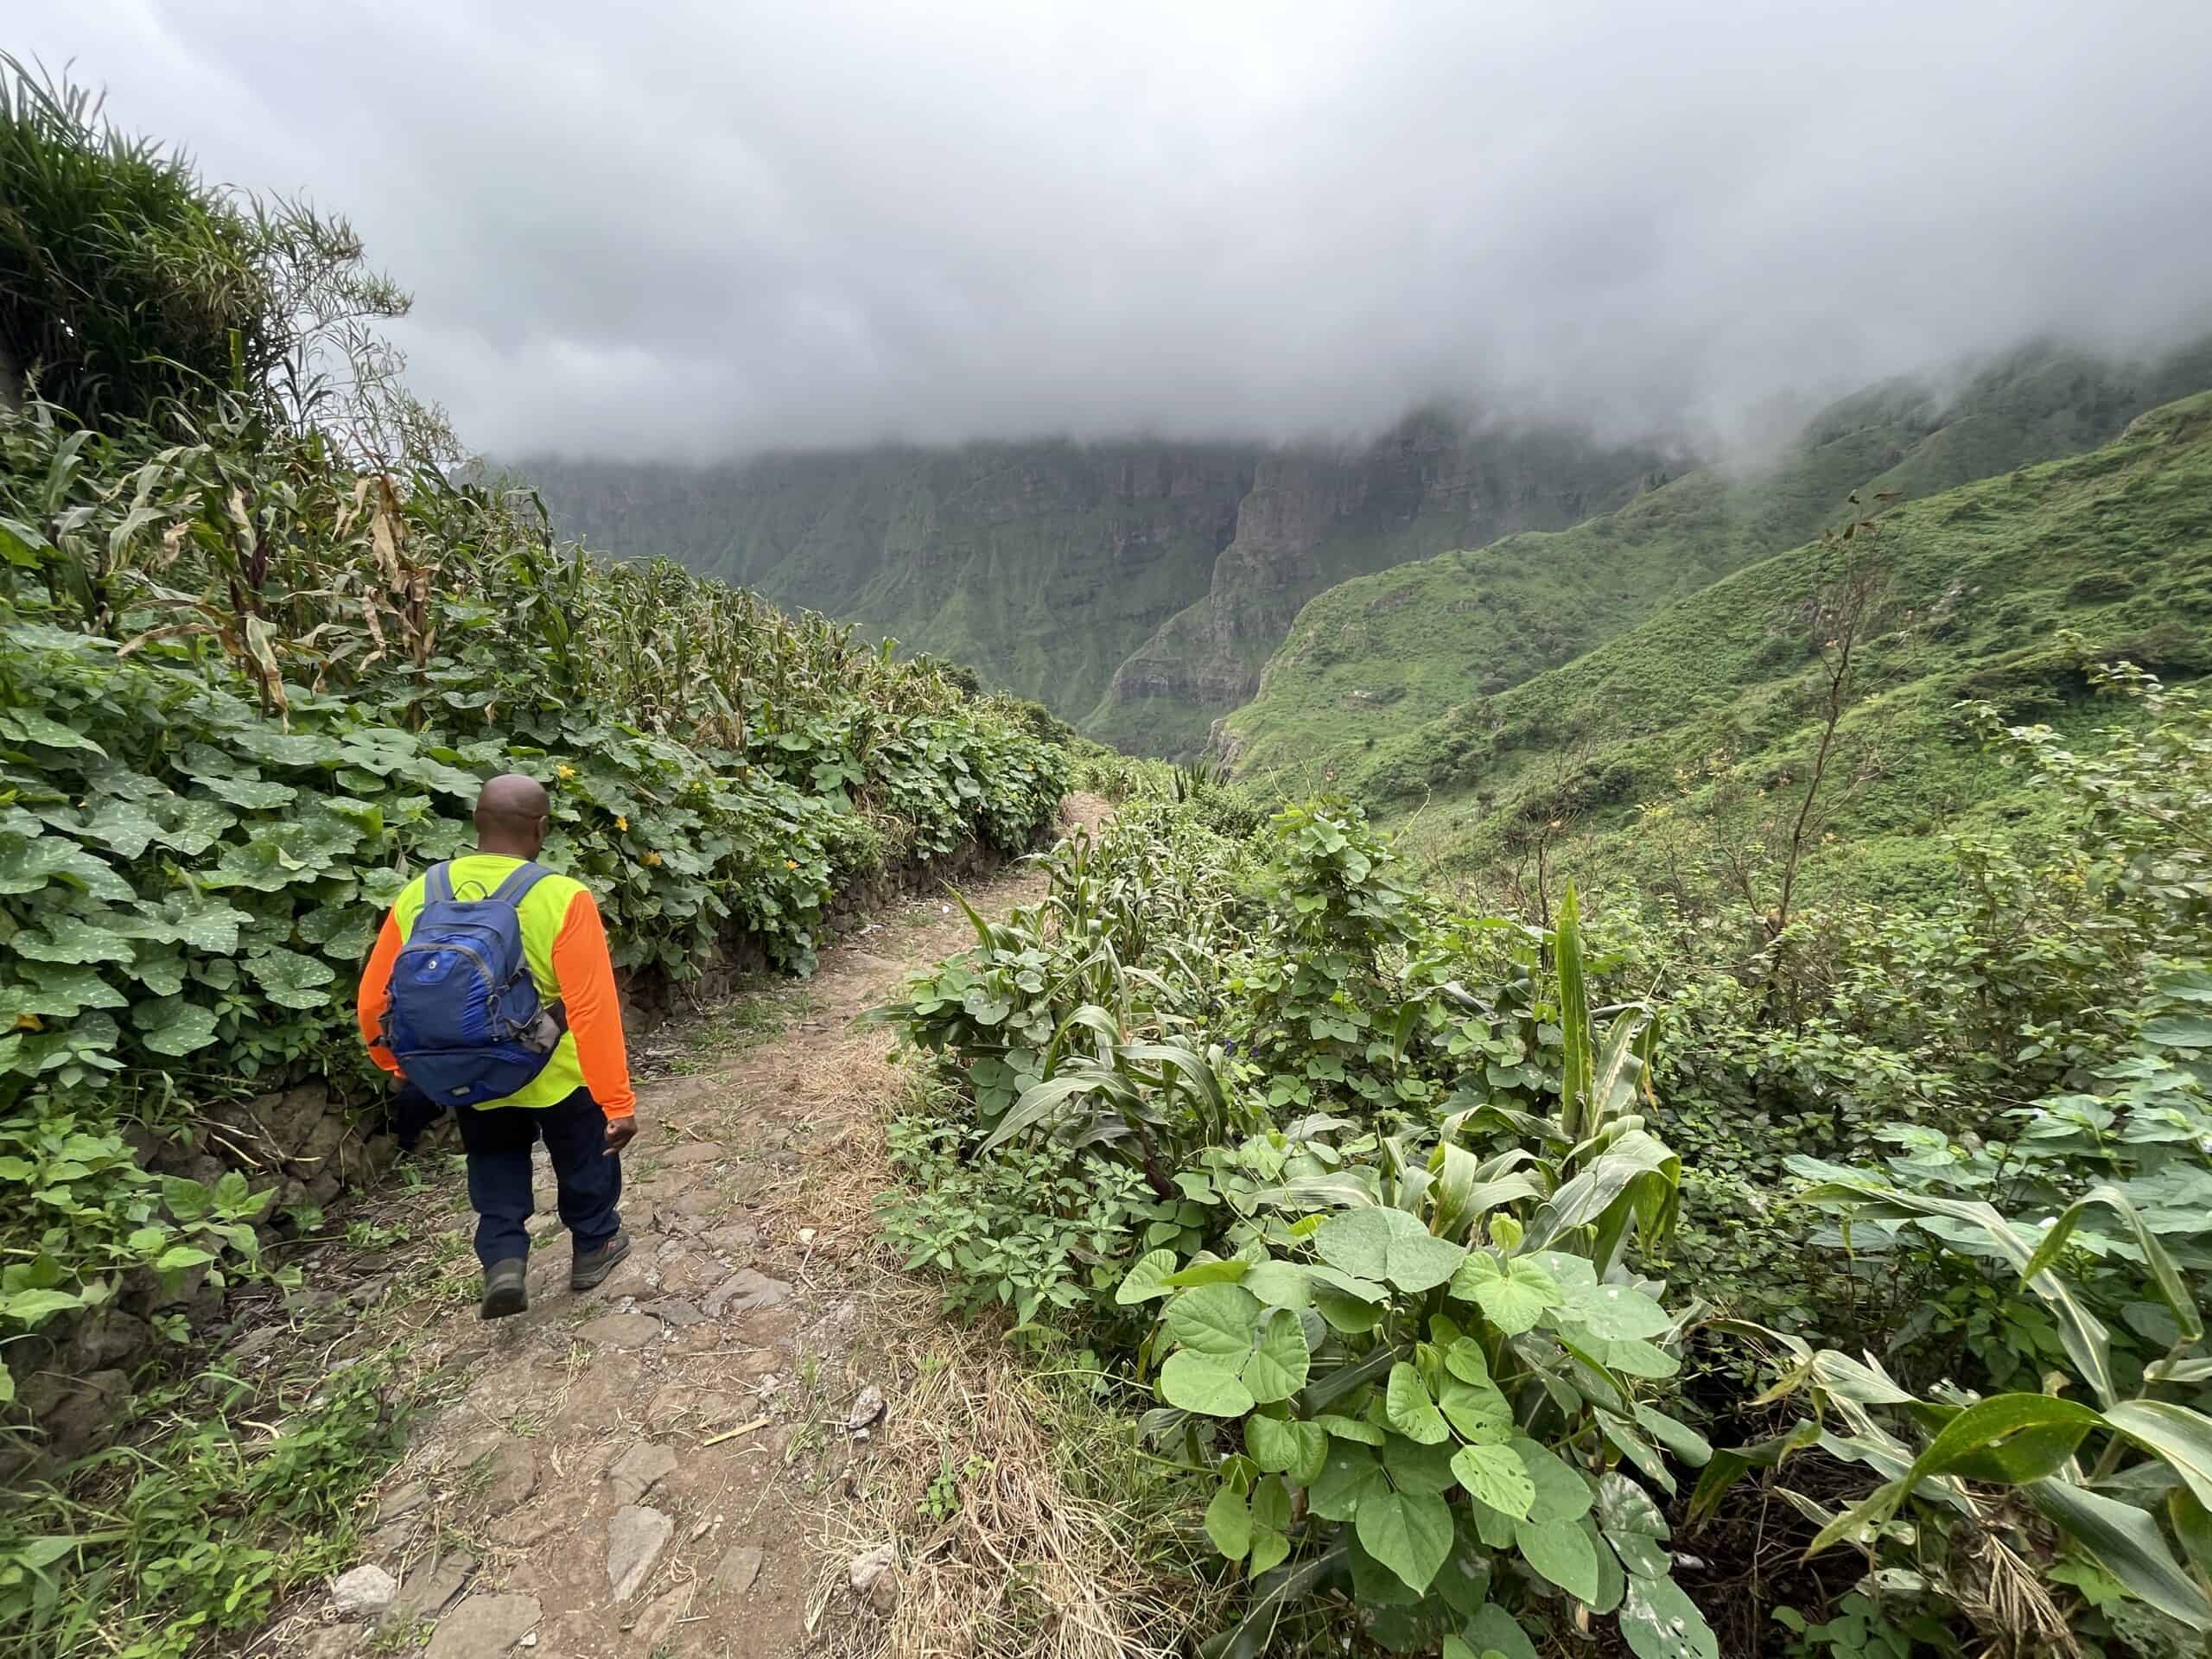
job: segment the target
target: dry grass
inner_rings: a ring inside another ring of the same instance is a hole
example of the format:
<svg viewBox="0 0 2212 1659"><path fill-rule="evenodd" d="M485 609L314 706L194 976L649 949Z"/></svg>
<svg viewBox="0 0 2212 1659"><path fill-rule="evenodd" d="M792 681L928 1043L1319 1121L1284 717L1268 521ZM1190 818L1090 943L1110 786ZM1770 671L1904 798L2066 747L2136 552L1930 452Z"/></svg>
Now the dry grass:
<svg viewBox="0 0 2212 1659"><path fill-rule="evenodd" d="M887 1619L837 1621L827 1650L850 1659L1171 1659L1192 1628L1211 1628L1191 1577L1176 1567L1185 1543L1147 1503L1118 1506L1071 1491L1066 1475L1079 1452L1062 1437L1066 1408L993 1333L949 1333L933 1320L914 1332L901 1372L911 1380L892 1404L885 1446L857 1502L833 1512L810 1609L815 1613L850 1605L846 1567L854 1558L887 1542L897 1549L898 1606Z"/></svg>

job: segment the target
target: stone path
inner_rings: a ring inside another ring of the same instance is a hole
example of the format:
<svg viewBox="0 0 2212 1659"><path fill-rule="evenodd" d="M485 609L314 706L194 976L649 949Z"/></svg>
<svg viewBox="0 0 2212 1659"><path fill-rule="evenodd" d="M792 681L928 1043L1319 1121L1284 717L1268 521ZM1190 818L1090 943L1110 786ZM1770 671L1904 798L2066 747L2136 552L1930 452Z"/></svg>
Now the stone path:
<svg viewBox="0 0 2212 1659"><path fill-rule="evenodd" d="M408 1246L331 1251L309 1268L310 1284L355 1280L364 1337L441 1379L442 1403L422 1415L405 1459L384 1482L355 1572L299 1604L248 1651L321 1659L416 1650L450 1659L527 1652L550 1659L751 1659L869 1648L862 1627L896 1601L897 1577L844 1561L837 1511L861 1494L893 1369L912 1365L914 1309L935 1307L930 1289L887 1274L871 1226L873 1198L890 1184L880 1128L906 1082L887 1060L891 1033L852 1020L893 994L906 972L973 942L957 906L932 898L912 900L824 953L818 973L633 1041L641 1065L641 1135L626 1155L623 1216L636 1248L604 1287L580 1296L565 1288L569 1255L542 1153L526 1314L481 1323L456 1158L431 1154L438 1175L421 1190L379 1198L363 1241L404 1234ZM1037 896L1041 879L1020 866L970 892L986 914ZM884 1296L900 1299L901 1334L883 1332Z"/></svg>

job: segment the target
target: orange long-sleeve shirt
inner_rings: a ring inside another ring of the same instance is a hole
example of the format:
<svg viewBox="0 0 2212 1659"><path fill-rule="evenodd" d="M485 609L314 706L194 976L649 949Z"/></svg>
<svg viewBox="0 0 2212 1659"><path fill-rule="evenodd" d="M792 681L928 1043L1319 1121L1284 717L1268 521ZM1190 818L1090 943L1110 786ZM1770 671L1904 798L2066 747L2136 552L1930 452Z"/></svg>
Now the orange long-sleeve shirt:
<svg viewBox="0 0 2212 1659"><path fill-rule="evenodd" d="M538 1107L550 1104L584 1087L609 1118L629 1116L635 1111L617 988L603 923L589 890L566 876L549 875L540 880L518 906L524 954L542 1000L563 1003L569 1027L543 1070L522 1091L492 1106ZM374 1063L396 1076L401 1073L397 1060L380 1042L393 965L425 902L420 877L405 888L385 918L360 982L356 1018ZM492 891L521 861L492 855L472 855L453 861L452 876L457 892L468 886Z"/></svg>

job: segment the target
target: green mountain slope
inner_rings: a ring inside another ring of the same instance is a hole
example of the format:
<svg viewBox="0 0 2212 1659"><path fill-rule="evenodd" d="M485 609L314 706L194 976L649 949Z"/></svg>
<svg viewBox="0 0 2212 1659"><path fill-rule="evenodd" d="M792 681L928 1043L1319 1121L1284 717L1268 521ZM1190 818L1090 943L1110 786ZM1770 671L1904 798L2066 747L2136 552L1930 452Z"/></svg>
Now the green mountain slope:
<svg viewBox="0 0 2212 1659"><path fill-rule="evenodd" d="M1217 715L1243 700L1300 604L1340 578L1527 527L1560 527L1625 501L1660 463L1655 454L1561 433L1470 431L1440 416L1419 415L1356 449L1170 442L996 444L766 457L704 470L540 458L518 467L542 492L561 531L626 556L667 555L701 572L756 588L779 603L818 609L919 650L971 662L988 681L1037 699L1107 740L1161 752L1196 753Z"/></svg>
<svg viewBox="0 0 2212 1659"><path fill-rule="evenodd" d="M2149 365L2112 365L2049 346L2018 353L1975 376L1948 399L1923 385L1892 383L1850 397L1826 410L1779 461L1751 474L1703 468L1669 480L1613 512L1555 534L1521 535L1339 584L1306 607L1263 673L1255 700L1224 721L1220 743L1243 774L1268 776L1292 791L1331 782L1374 798L1405 798L1433 787L1432 743L1404 741L1451 710L1474 705L1572 658L1745 564L1805 541L1847 516L1853 493L1868 504L1887 492L1913 499L2109 440L2137 413L2212 384L2212 341Z"/></svg>
<svg viewBox="0 0 2212 1659"><path fill-rule="evenodd" d="M1758 563L1670 604L1581 658L1377 744L1376 771L1421 780L1434 794L1413 817L1412 839L1426 864L1471 874L1516 864L1540 829L1561 832L1553 868L1587 874L1622 867L1647 880L1675 852L1686 821L1710 853L1716 836L1740 851L1781 805L1800 798L1819 738L1824 683L1816 595L1831 585L1846 555L1887 573L1850 708L1840 724L1828 823L1862 874L1896 882L1920 880L1939 826L2013 814L2005 784L1955 709L1960 698L1991 699L2012 715L2081 729L2111 715L2090 697L2089 665L2121 658L2175 679L2212 667L2212 392L2152 410L2095 451L1966 485L1889 512L1871 543L1811 543Z"/></svg>

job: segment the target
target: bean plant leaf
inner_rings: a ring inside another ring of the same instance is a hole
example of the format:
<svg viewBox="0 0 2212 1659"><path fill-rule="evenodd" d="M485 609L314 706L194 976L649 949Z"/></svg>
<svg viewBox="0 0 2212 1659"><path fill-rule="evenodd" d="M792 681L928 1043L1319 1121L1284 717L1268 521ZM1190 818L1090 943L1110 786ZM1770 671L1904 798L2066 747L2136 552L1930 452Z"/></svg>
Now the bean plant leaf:
<svg viewBox="0 0 2212 1659"><path fill-rule="evenodd" d="M1361 1497L1356 1518L1356 1533L1361 1546L1417 1594L1427 1590L1450 1553L1454 1535L1450 1508L1440 1495L1372 1489Z"/></svg>
<svg viewBox="0 0 2212 1659"><path fill-rule="evenodd" d="M1580 1525L1574 1520L1531 1521L1522 1522L1516 1527L1516 1544L1525 1561L1545 1579L1585 1603L1597 1599L1599 1579L1597 1551Z"/></svg>
<svg viewBox="0 0 2212 1659"><path fill-rule="evenodd" d="M1299 1311L1309 1306L1313 1300L1312 1280L1306 1270L1290 1262L1267 1261L1252 1264L1240 1281L1244 1288L1267 1306Z"/></svg>
<svg viewBox="0 0 2212 1659"><path fill-rule="evenodd" d="M1594 1336L1606 1341L1649 1338L1668 1331L1674 1321L1659 1303L1640 1292L1624 1286L1603 1283L1568 1292L1562 1314L1571 1316Z"/></svg>
<svg viewBox="0 0 2212 1659"><path fill-rule="evenodd" d="M1331 1217L1315 1236L1315 1249L1327 1265L1365 1281L1385 1281L1408 1294L1423 1292L1449 1280L1466 1253L1462 1246L1433 1236L1414 1217L1397 1209L1376 1206L1344 1211Z"/></svg>
<svg viewBox="0 0 2212 1659"><path fill-rule="evenodd" d="M1265 1473L1287 1473L1296 1486L1306 1487L1317 1478L1325 1461L1329 1444L1327 1433L1319 1422L1276 1418L1256 1413L1245 1420L1245 1446L1255 1466Z"/></svg>
<svg viewBox="0 0 2212 1659"><path fill-rule="evenodd" d="M1233 1367L1200 1352L1185 1348L1171 1355L1160 1373L1159 1392L1169 1404L1205 1415L1227 1418L1242 1417L1257 1403Z"/></svg>
<svg viewBox="0 0 2212 1659"><path fill-rule="evenodd" d="M1461 1436L1476 1444L1500 1445L1510 1438L1515 1427L1511 1406L1499 1389L1486 1379L1478 1383L1470 1383L1455 1376L1446 1376L1438 1398L1442 1413Z"/></svg>
<svg viewBox="0 0 2212 1659"><path fill-rule="evenodd" d="M1306 1384L1311 1363L1310 1351L1299 1315L1282 1308L1269 1311L1260 1328L1259 1342L1243 1368L1243 1379L1256 1402L1268 1404L1285 1400Z"/></svg>
<svg viewBox="0 0 2212 1659"><path fill-rule="evenodd" d="M1308 1508L1314 1516L1330 1521L1348 1522L1371 1494L1389 1491L1389 1483L1375 1454L1361 1446L1332 1437L1325 1467L1307 1490Z"/></svg>
<svg viewBox="0 0 2212 1659"><path fill-rule="evenodd" d="M1439 1445L1450 1439L1450 1430L1414 1364L1402 1361L1392 1366L1386 1390L1386 1414L1393 1428L1417 1444Z"/></svg>
<svg viewBox="0 0 2212 1659"><path fill-rule="evenodd" d="M1204 1524L1209 1537L1224 1557L1233 1561L1244 1558L1250 1547L1253 1529L1250 1506L1246 1497L1226 1481L1217 1489L1205 1513Z"/></svg>
<svg viewBox="0 0 2212 1659"><path fill-rule="evenodd" d="M1670 1555L1660 1544L1671 1533L1669 1522L1649 1496L1616 1470L1601 1477L1595 1506L1599 1526L1630 1574L1643 1577L1662 1577L1669 1571Z"/></svg>
<svg viewBox="0 0 2212 1659"><path fill-rule="evenodd" d="M1506 1609L1493 1601L1478 1611L1461 1632L1463 1641L1484 1659L1494 1652L1505 1659L1538 1659L1536 1648L1522 1626Z"/></svg>
<svg viewBox="0 0 2212 1659"><path fill-rule="evenodd" d="M1637 1659L1720 1659L1718 1638L1695 1605L1670 1578L1631 1576L1618 1614L1621 1634Z"/></svg>
<svg viewBox="0 0 2212 1659"><path fill-rule="evenodd" d="M1165 1317L1164 1333L1170 1344L1209 1357L1240 1361L1250 1348L1261 1311L1259 1300L1237 1285L1216 1283L1184 1290L1169 1305Z"/></svg>
<svg viewBox="0 0 2212 1659"><path fill-rule="evenodd" d="M1517 1335L1532 1329L1547 1312L1562 1306L1566 1298L1554 1280L1543 1268L1529 1261L1503 1261L1488 1251L1478 1251L1467 1256L1452 1278L1452 1295L1478 1306L1491 1324L1506 1335Z"/></svg>
<svg viewBox="0 0 2212 1659"><path fill-rule="evenodd" d="M1591 1510L1595 1499L1587 1481L1554 1452L1524 1435L1509 1443L1522 1462L1536 1493L1529 1517L1537 1521L1573 1520Z"/></svg>
<svg viewBox="0 0 2212 1659"><path fill-rule="evenodd" d="M1125 1275L1115 1295L1117 1305L1132 1306L1173 1294L1163 1281L1166 1275L1174 1270L1177 1258L1174 1252L1163 1248L1147 1252Z"/></svg>
<svg viewBox="0 0 2212 1659"><path fill-rule="evenodd" d="M1535 1488L1524 1465L1510 1446L1492 1444L1464 1446L1452 1457L1452 1468L1459 1483L1469 1493L1493 1509L1518 1520L1527 1518L1535 1502Z"/></svg>
<svg viewBox="0 0 2212 1659"><path fill-rule="evenodd" d="M1324 1414L1314 1418L1313 1421L1332 1437L1379 1447L1384 1443L1385 1434L1383 1430L1370 1423L1336 1414Z"/></svg>

